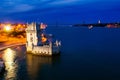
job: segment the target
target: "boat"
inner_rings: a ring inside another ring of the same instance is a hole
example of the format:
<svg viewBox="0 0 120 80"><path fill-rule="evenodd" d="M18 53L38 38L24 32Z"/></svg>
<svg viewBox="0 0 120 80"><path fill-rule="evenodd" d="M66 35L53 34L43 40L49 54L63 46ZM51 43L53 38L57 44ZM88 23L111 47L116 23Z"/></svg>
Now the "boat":
<svg viewBox="0 0 120 80"><path fill-rule="evenodd" d="M93 27L93 25L91 25L87 27L89 28L87 29L92 29Z"/></svg>

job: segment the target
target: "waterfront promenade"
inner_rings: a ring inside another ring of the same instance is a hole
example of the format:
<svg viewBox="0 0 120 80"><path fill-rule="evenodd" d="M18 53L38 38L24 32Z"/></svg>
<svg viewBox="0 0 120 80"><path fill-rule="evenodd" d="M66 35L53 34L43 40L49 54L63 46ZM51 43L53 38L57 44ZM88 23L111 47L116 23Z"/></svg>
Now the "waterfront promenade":
<svg viewBox="0 0 120 80"><path fill-rule="evenodd" d="M25 45L26 39L24 38L9 38L9 40L2 42L0 42L0 50L1 50L11 47L19 45Z"/></svg>

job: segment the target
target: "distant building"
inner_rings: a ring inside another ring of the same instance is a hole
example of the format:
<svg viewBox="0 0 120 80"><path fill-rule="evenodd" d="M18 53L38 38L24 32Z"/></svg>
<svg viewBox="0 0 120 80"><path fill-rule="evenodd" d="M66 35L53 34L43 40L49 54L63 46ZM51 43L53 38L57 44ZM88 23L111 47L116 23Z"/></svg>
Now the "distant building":
<svg viewBox="0 0 120 80"><path fill-rule="evenodd" d="M26 32L26 36L27 40L26 45L27 52L31 52L32 54L39 55L51 56L55 54L59 54L60 53L60 49L61 43L60 42L56 40L56 41L53 45L53 42L51 41L49 36L46 37L43 31L45 31L42 29L45 29L45 24L44 26L42 22L42 24L30 23L32 24L27 24Z"/></svg>
<svg viewBox="0 0 120 80"><path fill-rule="evenodd" d="M102 21L98 20L98 24L102 23L100 22Z"/></svg>

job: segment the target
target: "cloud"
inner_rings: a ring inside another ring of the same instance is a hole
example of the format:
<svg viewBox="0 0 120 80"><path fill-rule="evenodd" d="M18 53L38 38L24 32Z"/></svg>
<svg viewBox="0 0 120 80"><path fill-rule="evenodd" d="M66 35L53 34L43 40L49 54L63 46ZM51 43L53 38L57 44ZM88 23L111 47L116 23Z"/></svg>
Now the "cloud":
<svg viewBox="0 0 120 80"><path fill-rule="evenodd" d="M55 1L50 3L50 4L55 5L68 4L80 1L81 0L58 0L60 1Z"/></svg>
<svg viewBox="0 0 120 80"><path fill-rule="evenodd" d="M1 0L0 5L1 5L0 8L0 12L1 10L3 14L6 13L6 14L9 13L22 12L29 11L35 9L43 9L48 8L51 7L49 8L56 7L60 7L67 4L70 5L72 3L74 3L80 0L28 0L30 1L22 0Z"/></svg>
<svg viewBox="0 0 120 80"><path fill-rule="evenodd" d="M68 17L66 19L70 17L74 17L78 18L78 15L80 18L80 16L84 18L84 16L87 17L87 14L88 16L91 15L98 16L106 12L106 14L113 13L120 13L119 9L120 5L119 4L120 0L111 0L107 1L103 0L1 0L0 3L0 20L3 16L4 19L6 17L17 19L19 20L20 18L24 20L26 19L27 20L26 18L30 19L39 18L37 17L42 17L44 19L48 19L48 18L52 20L53 19L57 17L59 18L67 16L65 17ZM89 15L88 14L88 12L89 14Z"/></svg>
<svg viewBox="0 0 120 80"><path fill-rule="evenodd" d="M7 14L17 12L21 12L28 11L34 9L34 6L33 6L26 4L19 4L21 5L12 6L11 8L11 5L8 9L7 7L1 8L0 6L0 10L3 11L0 13L6 13Z"/></svg>
<svg viewBox="0 0 120 80"><path fill-rule="evenodd" d="M18 5L13 8L13 12L16 11L14 12L19 12L28 11L34 9L34 6L33 6L26 4L20 4L22 5Z"/></svg>
<svg viewBox="0 0 120 80"><path fill-rule="evenodd" d="M7 14L17 12L21 12L30 10L34 8L34 6L27 4L23 3L19 0L2 0L2 2L0 2L0 6L1 4L0 9L1 13L2 13L5 14L3 13Z"/></svg>

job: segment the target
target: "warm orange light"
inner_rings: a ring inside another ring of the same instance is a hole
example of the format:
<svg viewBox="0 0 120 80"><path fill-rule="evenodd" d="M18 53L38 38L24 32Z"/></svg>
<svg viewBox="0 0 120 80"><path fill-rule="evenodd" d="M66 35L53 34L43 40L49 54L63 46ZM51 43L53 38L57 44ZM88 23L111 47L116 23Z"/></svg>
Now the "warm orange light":
<svg viewBox="0 0 120 80"><path fill-rule="evenodd" d="M18 24L18 27L21 27L21 24Z"/></svg>
<svg viewBox="0 0 120 80"><path fill-rule="evenodd" d="M12 30L11 29L11 28L8 24L6 27L5 25L5 30L8 31Z"/></svg>
<svg viewBox="0 0 120 80"><path fill-rule="evenodd" d="M44 43L48 40L47 39L43 33L41 35L41 42Z"/></svg>
<svg viewBox="0 0 120 80"><path fill-rule="evenodd" d="M40 38L42 39L41 42L43 43L47 41L47 38L45 37Z"/></svg>
<svg viewBox="0 0 120 80"><path fill-rule="evenodd" d="M40 29L44 29L48 26L45 24L41 23L40 28Z"/></svg>
<svg viewBox="0 0 120 80"><path fill-rule="evenodd" d="M25 27L25 24L22 25Z"/></svg>

